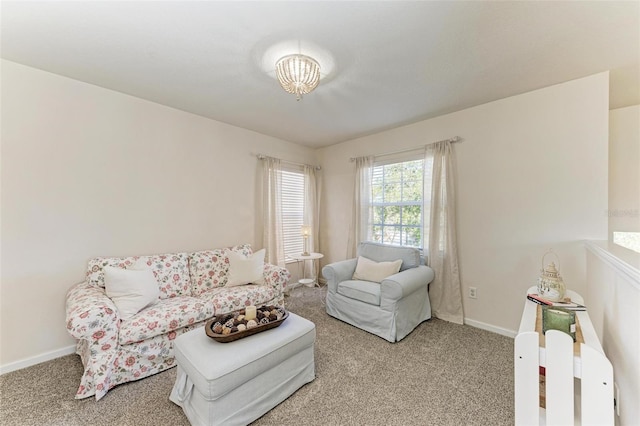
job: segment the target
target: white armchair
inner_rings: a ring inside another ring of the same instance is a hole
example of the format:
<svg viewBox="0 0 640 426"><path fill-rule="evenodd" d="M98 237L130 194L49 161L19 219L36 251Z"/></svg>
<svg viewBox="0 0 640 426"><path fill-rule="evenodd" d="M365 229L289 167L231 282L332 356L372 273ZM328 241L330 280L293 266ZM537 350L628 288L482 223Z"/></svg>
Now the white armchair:
<svg viewBox="0 0 640 426"><path fill-rule="evenodd" d="M432 317L428 291L428 284L434 279L434 271L423 264L418 250L414 248L394 246L365 242L358 245L357 255L377 262L402 260L400 271L384 279L379 283L352 279L357 263L357 259L351 259L326 265L322 270L322 274L327 280L326 310L329 315L383 338L391 342L399 341L406 336L423 321Z"/></svg>

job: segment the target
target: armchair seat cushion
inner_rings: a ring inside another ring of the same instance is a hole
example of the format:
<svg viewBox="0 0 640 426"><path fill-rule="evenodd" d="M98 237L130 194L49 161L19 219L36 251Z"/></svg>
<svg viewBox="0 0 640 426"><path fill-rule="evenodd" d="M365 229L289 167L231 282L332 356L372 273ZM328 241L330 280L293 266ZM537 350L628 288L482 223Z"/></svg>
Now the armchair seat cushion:
<svg viewBox="0 0 640 426"><path fill-rule="evenodd" d="M144 309L130 318L121 322L118 343L122 345L143 341L159 335L167 334L187 326L192 325L214 316L215 310L212 302L188 296L179 296L171 298L158 300L156 304Z"/></svg>
<svg viewBox="0 0 640 426"><path fill-rule="evenodd" d="M376 306L380 306L381 296L381 284L368 281L358 280L348 280L338 283L337 292L343 296Z"/></svg>

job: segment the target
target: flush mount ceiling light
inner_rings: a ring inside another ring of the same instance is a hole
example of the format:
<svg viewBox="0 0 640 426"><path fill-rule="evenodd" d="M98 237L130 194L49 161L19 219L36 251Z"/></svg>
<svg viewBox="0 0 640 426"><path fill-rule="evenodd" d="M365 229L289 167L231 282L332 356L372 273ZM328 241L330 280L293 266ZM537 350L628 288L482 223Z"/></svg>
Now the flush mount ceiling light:
<svg viewBox="0 0 640 426"><path fill-rule="evenodd" d="M310 57L299 54L291 54L283 57L276 62L276 75L278 80L285 91L296 95L298 102L304 94L308 94L318 86L320 78L320 67L317 61Z"/></svg>

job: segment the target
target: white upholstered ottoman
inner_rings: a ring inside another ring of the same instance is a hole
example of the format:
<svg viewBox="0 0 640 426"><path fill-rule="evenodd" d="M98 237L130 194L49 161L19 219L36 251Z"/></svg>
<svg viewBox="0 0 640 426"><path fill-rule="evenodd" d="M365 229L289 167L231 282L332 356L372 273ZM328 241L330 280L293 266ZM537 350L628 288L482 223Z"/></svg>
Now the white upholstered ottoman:
<svg viewBox="0 0 640 426"><path fill-rule="evenodd" d="M245 425L259 418L284 400L305 384L315 379L314 351L315 335L315 324L290 312L288 318L278 327L227 343L220 343L207 336L204 329L200 328L181 335L173 342L177 366L177 378L169 399L181 407L192 425Z"/></svg>

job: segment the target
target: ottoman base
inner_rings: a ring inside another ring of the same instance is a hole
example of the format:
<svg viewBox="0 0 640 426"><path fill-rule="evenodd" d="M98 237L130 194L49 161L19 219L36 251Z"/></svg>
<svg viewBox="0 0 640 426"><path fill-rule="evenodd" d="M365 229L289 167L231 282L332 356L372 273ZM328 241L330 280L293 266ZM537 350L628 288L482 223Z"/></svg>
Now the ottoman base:
<svg viewBox="0 0 640 426"><path fill-rule="evenodd" d="M230 343L218 343L207 337L202 329L195 330L179 337L176 341L177 378L169 400L181 406L191 425L246 425L257 419L279 404L305 384L315 380L314 352L315 325L291 313L289 318L279 327ZM237 359L228 362L229 368L224 365L229 353L238 353L247 358L238 364ZM246 357L252 348L256 348L255 357ZM274 350L264 350L265 345L271 345ZM211 367L210 363L220 363L216 368Z"/></svg>

